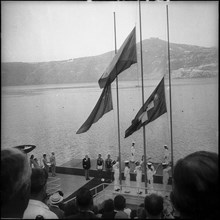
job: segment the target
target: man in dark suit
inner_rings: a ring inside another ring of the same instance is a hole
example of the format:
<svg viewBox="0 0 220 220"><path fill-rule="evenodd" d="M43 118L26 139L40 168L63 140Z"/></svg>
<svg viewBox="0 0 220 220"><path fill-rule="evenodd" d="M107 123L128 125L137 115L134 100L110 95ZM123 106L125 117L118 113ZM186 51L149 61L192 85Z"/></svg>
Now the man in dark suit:
<svg viewBox="0 0 220 220"><path fill-rule="evenodd" d="M85 171L85 176L86 180L90 180L89 175L89 170L91 166L90 159L87 154L86 156L85 154L85 157L82 161L83 167Z"/></svg>

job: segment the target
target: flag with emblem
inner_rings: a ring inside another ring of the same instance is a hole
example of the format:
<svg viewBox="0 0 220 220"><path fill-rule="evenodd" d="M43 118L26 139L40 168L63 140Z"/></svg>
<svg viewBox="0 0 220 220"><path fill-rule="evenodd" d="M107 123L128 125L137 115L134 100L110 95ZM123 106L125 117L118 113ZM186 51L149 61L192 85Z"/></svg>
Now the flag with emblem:
<svg viewBox="0 0 220 220"><path fill-rule="evenodd" d="M159 117L163 114L167 112L165 96L164 81L164 76L156 88L151 95L144 104L138 112L133 120L131 125L125 132L125 138L129 136L136 131L140 129L143 125L147 125L149 123L153 121Z"/></svg>
<svg viewBox="0 0 220 220"><path fill-rule="evenodd" d="M84 123L78 130L76 133L77 134L83 133L87 131L91 127L93 123L95 123L106 113L112 110L113 108L111 90L111 85L109 85L104 88L98 101L93 110L87 119Z"/></svg>

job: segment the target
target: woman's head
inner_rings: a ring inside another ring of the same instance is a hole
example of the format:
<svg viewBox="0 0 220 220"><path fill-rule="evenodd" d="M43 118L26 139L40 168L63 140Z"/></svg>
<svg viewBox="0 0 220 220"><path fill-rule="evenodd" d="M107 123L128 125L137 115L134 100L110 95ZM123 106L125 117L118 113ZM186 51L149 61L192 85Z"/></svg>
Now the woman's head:
<svg viewBox="0 0 220 220"><path fill-rule="evenodd" d="M199 151L194 153L193 153L178 161L177 162L174 169L173 184L173 191L171 194L171 200L174 206L180 213L183 217L202 218L208 218L212 215L216 215L219 198L218 197L219 188L218 173L218 155L215 153L204 151Z"/></svg>

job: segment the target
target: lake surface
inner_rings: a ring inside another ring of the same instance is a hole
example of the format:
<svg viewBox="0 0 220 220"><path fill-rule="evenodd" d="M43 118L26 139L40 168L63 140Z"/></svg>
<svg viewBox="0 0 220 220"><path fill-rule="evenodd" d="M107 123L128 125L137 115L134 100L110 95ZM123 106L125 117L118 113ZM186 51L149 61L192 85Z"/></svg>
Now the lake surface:
<svg viewBox="0 0 220 220"><path fill-rule="evenodd" d="M29 86L2 87L2 122L1 147L6 148L24 144L33 144L37 146L32 152L40 160L43 153L50 155L54 150L57 160L57 166L62 164L73 158L83 158L87 152L91 158L97 158L98 153L102 153L104 159L109 152L114 160L118 154L118 135L116 101L116 94L115 83L112 87L113 103L114 109L106 114L85 133L81 134L76 134L76 132L85 121L94 107L102 91L99 87L97 83L86 83L82 84L51 85ZM174 162L178 159L188 154L198 150L206 150L218 152L218 81L216 77L211 79L176 79L172 80L172 106ZM120 122L120 139L122 156L122 160L129 159L131 142L136 141L136 159L140 159L143 152L143 129L139 130L132 135L125 139L124 137L125 131L130 125L132 120L142 105L141 88L137 86L137 82L119 82ZM169 91L168 82L166 79L165 84L166 97L168 112L146 126L146 148L147 156L152 158L152 162L161 162L163 155L163 145L167 144L170 150L170 128ZM145 100L150 96L159 81L145 81Z"/></svg>

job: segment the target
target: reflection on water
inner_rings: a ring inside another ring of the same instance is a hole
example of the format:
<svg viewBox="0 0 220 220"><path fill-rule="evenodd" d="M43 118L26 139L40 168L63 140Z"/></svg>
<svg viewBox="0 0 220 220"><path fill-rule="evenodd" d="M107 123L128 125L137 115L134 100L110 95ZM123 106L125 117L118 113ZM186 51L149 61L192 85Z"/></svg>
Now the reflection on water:
<svg viewBox="0 0 220 220"><path fill-rule="evenodd" d="M2 87L2 134L1 141L2 147L10 147L22 144L33 144L38 147L32 152L40 159L44 152L49 154L54 150L59 165L73 158L82 158L86 153L90 154L91 158L96 158L98 153L102 154L105 159L107 153L111 153L113 158L117 158L118 150L117 122L116 101L116 93L114 83L112 87L114 110L106 114L85 133L76 135L76 131L82 125L89 115L94 107L102 91L99 87L97 83L86 83L84 84L48 85L34 86ZM172 80L172 87L173 136L174 150L174 161L187 154L199 150L208 150L217 152L218 132L218 96L217 79L185 79L183 80ZM140 159L143 152L143 130L141 129L125 139L124 134L125 130L129 127L132 120L141 106L141 88L137 86L137 82L119 82L120 120L120 128L121 134L120 139L122 155L122 160L128 159L130 151L131 142L134 140L136 144L137 159ZM147 156L151 157L154 162L161 162L163 154L163 144L170 146L169 119L169 106L168 83L166 81L166 95L168 112L153 122L146 126ZM159 81L145 81L145 100L147 99L156 86Z"/></svg>

